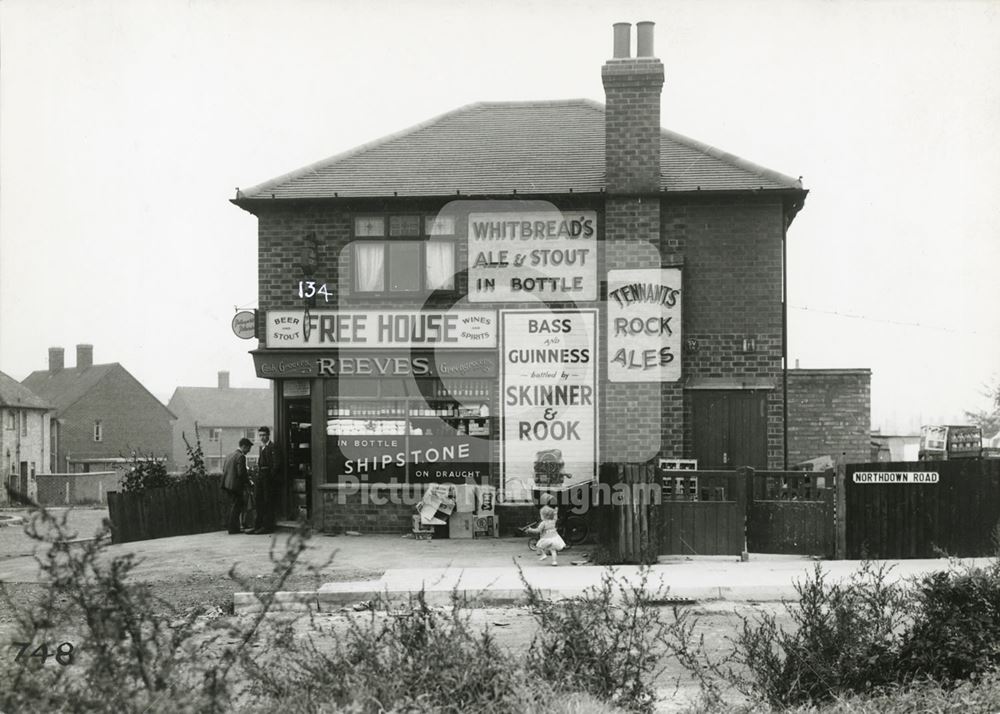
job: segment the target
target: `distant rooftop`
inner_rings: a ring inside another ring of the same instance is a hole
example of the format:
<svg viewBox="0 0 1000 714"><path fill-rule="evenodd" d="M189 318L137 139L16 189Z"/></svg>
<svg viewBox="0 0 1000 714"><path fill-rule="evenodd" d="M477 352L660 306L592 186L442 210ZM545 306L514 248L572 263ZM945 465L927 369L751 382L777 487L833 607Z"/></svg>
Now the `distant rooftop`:
<svg viewBox="0 0 1000 714"><path fill-rule="evenodd" d="M247 428L273 424L273 394L269 388L244 388L178 387L171 398L169 407L176 411L180 410L182 405L201 427L238 427Z"/></svg>

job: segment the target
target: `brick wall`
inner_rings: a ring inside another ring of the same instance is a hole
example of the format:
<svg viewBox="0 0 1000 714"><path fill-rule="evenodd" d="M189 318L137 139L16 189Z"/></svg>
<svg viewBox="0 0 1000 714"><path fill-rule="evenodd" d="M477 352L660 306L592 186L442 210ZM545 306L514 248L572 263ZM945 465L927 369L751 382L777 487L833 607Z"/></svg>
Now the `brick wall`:
<svg viewBox="0 0 1000 714"><path fill-rule="evenodd" d="M112 471L83 474L37 474L37 500L41 505L50 506L99 504L107 504L106 494L110 490L120 490L121 472Z"/></svg>
<svg viewBox="0 0 1000 714"><path fill-rule="evenodd" d="M609 59L601 69L606 98L605 128L606 188L609 195L621 193L658 192L660 169L660 113L661 91L664 80L664 67L658 59L650 57Z"/></svg>
<svg viewBox="0 0 1000 714"><path fill-rule="evenodd" d="M685 382L720 380L730 382L744 380L769 385L767 423L769 469L783 467L782 318L782 243L784 231L784 213L781 201L755 198L719 199L682 203L675 199L662 202L662 249L665 254L676 251L683 256L683 338L697 340L697 351L684 350L683 365ZM691 397L684 399L684 455L691 455ZM754 338L755 352L742 354L743 339Z"/></svg>
<svg viewBox="0 0 1000 714"><path fill-rule="evenodd" d="M123 369L113 369L78 401L60 414L61 426L59 444L59 469L66 468L66 456L75 459L88 459L126 457L133 451L170 459L172 450L172 434L170 414L163 405ZM93 438L94 422L98 418L102 424L102 442L95 442Z"/></svg>
<svg viewBox="0 0 1000 714"><path fill-rule="evenodd" d="M789 465L826 455L847 463L862 463L870 460L870 369L790 369L788 373Z"/></svg>

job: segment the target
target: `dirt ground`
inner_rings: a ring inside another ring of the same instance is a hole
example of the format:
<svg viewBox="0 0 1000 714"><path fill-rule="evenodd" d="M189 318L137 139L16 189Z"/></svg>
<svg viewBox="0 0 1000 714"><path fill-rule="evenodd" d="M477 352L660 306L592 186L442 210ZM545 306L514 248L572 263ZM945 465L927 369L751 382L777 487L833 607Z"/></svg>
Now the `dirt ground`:
<svg viewBox="0 0 1000 714"><path fill-rule="evenodd" d="M265 587L273 581L271 557L280 557L287 534L268 536L228 535L221 532L107 546L108 556L133 553L141 560L134 574L136 581L150 584L164 605L164 612L186 613L201 607L206 626L253 617L231 615L233 592ZM345 536L331 537L318 535L311 539L301 561L304 567L283 585L285 590L311 590L326 582L379 578L386 568L510 565L512 561L524 567L542 567L519 539L504 539L466 542L442 541L407 541L391 536L356 538ZM15 602L26 604L42 593L38 566L31 554L37 545L26 537L21 526L0 527L0 579ZM742 617L766 611L778 613L780 623L789 624L783 606L775 604L709 602L690 606L698 621L696 636L704 636L704 649L717 659L731 651L731 641ZM489 627L500 643L514 654L524 651L537 631L537 623L525 607L481 608L470 612L470 622L477 631ZM312 637L319 647L353 617L368 617L372 614L349 609L307 617L279 612L266 618L275 623L294 619L297 636ZM677 663L668 659L657 683L662 712L677 711L693 701L699 693L695 680ZM74 509L56 512L80 538L93 537L108 512L98 509ZM7 641L13 633L14 619L6 607L0 607L0 640ZM235 566L240 581L233 581L227 573ZM673 617L666 608L663 617Z"/></svg>

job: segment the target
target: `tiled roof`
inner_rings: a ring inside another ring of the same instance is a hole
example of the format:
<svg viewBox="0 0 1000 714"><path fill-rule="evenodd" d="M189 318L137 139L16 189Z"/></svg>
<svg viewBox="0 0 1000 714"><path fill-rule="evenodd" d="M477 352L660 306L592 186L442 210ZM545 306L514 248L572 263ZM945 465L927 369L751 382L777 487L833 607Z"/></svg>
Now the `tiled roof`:
<svg viewBox="0 0 1000 714"><path fill-rule="evenodd" d="M174 415L132 375L119 363L109 363L107 364L96 364L83 369L76 367L62 369L54 375L47 370L38 370L31 373L22 381L23 385L50 402L59 414L74 404L110 373L119 371L145 393L173 419ZM124 399L129 395L123 395Z"/></svg>
<svg viewBox="0 0 1000 714"><path fill-rule="evenodd" d="M29 389L4 373L0 371L0 406L52 410L52 406Z"/></svg>
<svg viewBox="0 0 1000 714"><path fill-rule="evenodd" d="M122 368L119 363L93 365L83 370L76 368L65 368L52 375L48 370L36 370L23 380L22 384L51 403L60 413L82 397L114 368Z"/></svg>
<svg viewBox="0 0 1000 714"><path fill-rule="evenodd" d="M580 99L560 101L475 103L460 108L403 131L238 192L237 199L297 199L351 197L431 196L529 194L598 193L604 189L604 104ZM667 130L661 130L661 187L667 191L718 191L774 189L802 189L802 182Z"/></svg>
<svg viewBox="0 0 1000 714"><path fill-rule="evenodd" d="M247 428L273 424L273 396L270 389L263 388L227 388L177 387L168 405L176 413L186 411L200 426L211 427L242 427Z"/></svg>

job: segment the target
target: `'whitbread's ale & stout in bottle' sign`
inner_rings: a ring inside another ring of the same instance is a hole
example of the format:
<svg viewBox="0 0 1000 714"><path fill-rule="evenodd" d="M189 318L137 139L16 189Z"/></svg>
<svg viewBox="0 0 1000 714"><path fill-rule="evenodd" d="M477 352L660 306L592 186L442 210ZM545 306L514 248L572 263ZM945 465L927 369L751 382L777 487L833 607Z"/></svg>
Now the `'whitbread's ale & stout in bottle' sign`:
<svg viewBox="0 0 1000 714"><path fill-rule="evenodd" d="M681 378L681 270L677 268L613 270L608 272L607 321L607 341L608 377L610 382L674 382Z"/></svg>
<svg viewBox="0 0 1000 714"><path fill-rule="evenodd" d="M597 300L597 217L594 211L565 212L554 211L470 213L468 227L468 302L523 302L527 300L593 301Z"/></svg>

